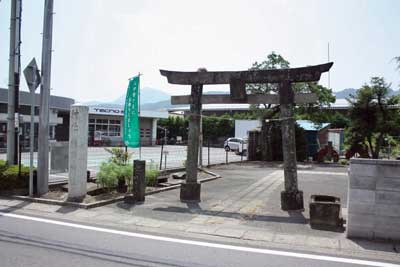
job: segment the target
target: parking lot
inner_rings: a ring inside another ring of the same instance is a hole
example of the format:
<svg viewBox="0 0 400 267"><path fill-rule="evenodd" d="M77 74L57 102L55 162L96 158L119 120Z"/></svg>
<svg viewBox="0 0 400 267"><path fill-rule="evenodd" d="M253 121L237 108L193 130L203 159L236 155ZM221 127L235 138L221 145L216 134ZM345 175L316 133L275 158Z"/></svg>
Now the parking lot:
<svg viewBox="0 0 400 267"><path fill-rule="evenodd" d="M131 162L136 159L146 160L147 164L152 163L158 166L160 165L160 160L162 154L162 169L167 168L167 169L183 167L187 156L187 147L180 145L168 145L163 148L164 153L161 154L161 146L142 147L141 149L137 148L128 148L128 151L132 156L130 160ZM203 147L203 165L224 163L229 162L237 162L242 160L246 160L246 158L231 152L226 153L223 148ZM109 159L111 155L102 147L89 147L88 152L88 170L98 170L101 163ZM29 153L25 151L22 155L22 164L28 166L29 166ZM37 166L37 153L34 153L34 165ZM0 159L6 160L6 154L0 154Z"/></svg>

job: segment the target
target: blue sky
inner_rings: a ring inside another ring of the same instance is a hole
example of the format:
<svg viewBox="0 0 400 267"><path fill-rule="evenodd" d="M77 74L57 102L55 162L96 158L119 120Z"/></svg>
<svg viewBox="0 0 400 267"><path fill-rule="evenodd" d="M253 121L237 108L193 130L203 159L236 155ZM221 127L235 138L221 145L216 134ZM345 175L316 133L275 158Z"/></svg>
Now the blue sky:
<svg viewBox="0 0 400 267"><path fill-rule="evenodd" d="M292 67L319 64L327 61L327 44L330 43L331 59L335 63L331 71L331 86L335 91L350 87L359 88L373 76L383 76L397 90L400 83L400 72L396 70L392 58L400 55L400 0L360 0L312 1L298 0L242 1L228 0L212 1L90 0L55 0L52 78L52 94L71 97L80 101L97 100L113 100L124 93L129 78L140 72L144 74L142 78L142 86L157 88L173 94L189 93L188 86L169 85L159 73L159 68L188 71L204 66L209 70L246 70L255 61L262 61L272 50L280 53L290 62ZM23 0L22 43L22 69L26 66L33 56L41 64L41 37L43 18L43 0ZM0 87L7 87L8 79L9 32L10 0L1 0L0 5ZM327 85L327 75L321 78L321 84ZM209 87L209 90L225 89L225 86ZM22 90L28 90L23 79Z"/></svg>

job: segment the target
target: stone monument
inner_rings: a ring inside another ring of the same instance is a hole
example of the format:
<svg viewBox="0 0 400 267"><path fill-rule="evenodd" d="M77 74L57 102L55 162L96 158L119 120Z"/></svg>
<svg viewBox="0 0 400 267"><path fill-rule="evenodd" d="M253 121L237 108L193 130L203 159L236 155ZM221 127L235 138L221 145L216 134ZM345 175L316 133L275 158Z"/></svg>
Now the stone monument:
<svg viewBox="0 0 400 267"><path fill-rule="evenodd" d="M75 104L71 106L70 117L69 152L69 173L68 196L68 200L80 201L85 197L87 188L87 164L88 142L88 115L89 107L81 104Z"/></svg>

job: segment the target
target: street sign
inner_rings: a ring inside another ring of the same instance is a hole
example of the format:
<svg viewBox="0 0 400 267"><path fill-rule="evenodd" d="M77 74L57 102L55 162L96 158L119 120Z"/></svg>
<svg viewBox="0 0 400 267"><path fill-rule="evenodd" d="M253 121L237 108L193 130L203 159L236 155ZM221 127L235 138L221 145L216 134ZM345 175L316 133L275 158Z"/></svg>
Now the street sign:
<svg viewBox="0 0 400 267"><path fill-rule="evenodd" d="M34 57L24 70L24 74L28 87L31 92L34 92L37 88L41 82L41 78L40 73Z"/></svg>
<svg viewBox="0 0 400 267"><path fill-rule="evenodd" d="M33 177L34 143L34 118L35 114L34 110L35 106L35 91L41 82L41 78L40 73L34 57L23 72L29 89L31 94L31 103L30 138L30 164L29 187L29 194L32 198L34 192L33 183Z"/></svg>

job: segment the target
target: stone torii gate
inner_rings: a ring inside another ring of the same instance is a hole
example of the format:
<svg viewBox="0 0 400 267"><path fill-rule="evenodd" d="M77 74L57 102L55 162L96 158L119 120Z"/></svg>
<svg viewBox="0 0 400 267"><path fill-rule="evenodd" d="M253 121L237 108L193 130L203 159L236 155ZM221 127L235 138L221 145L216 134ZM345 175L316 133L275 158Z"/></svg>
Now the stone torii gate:
<svg viewBox="0 0 400 267"><path fill-rule="evenodd" d="M170 84L191 85L191 95L177 96L171 96L171 104L190 104L190 113L186 171L186 180L181 186L180 197L181 201L200 201L201 184L197 182L200 122L202 104L226 104L230 103L269 104L280 104L280 114L282 133L282 141L284 164L284 184L285 190L281 192L281 209L288 210L304 210L303 197L303 192L298 189L295 137L294 105L316 102L318 99L315 93L294 93L290 84L300 82L317 82L323 72L327 72L333 66L332 62L326 64L297 68L266 70L232 71L209 72L204 69L200 69L196 72L183 72L160 70L161 75L166 76ZM246 83L277 83L279 87L279 94L246 94ZM230 84L230 95L201 95L205 84Z"/></svg>

